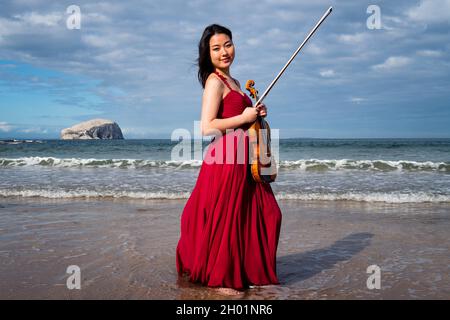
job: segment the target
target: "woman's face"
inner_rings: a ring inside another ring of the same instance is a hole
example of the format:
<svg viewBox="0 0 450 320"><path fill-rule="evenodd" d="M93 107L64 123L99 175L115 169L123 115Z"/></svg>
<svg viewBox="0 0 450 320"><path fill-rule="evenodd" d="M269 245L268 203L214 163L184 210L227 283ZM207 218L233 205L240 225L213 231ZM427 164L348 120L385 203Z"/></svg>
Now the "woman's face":
<svg viewBox="0 0 450 320"><path fill-rule="evenodd" d="M210 39L210 53L211 61L214 67L221 69L228 69L233 62L235 53L234 49L234 45L232 41L227 34L214 34Z"/></svg>

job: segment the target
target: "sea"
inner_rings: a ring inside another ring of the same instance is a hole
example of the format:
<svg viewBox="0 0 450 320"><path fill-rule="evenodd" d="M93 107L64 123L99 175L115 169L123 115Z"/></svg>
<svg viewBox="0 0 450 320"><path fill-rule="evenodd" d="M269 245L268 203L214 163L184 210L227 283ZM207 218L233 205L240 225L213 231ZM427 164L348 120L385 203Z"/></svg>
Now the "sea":
<svg viewBox="0 0 450 320"><path fill-rule="evenodd" d="M194 156L194 142L192 142L191 158L175 161L172 154L180 142L167 139L83 140L31 140L0 140L0 199L5 197L78 198L182 199L187 199L195 185L203 157ZM298 138L292 139L280 139L278 146L278 173L276 181L270 184L277 199L285 199L333 201L354 201L395 203L450 202L450 139L326 139ZM203 151L208 147L209 141L200 141L200 146Z"/></svg>

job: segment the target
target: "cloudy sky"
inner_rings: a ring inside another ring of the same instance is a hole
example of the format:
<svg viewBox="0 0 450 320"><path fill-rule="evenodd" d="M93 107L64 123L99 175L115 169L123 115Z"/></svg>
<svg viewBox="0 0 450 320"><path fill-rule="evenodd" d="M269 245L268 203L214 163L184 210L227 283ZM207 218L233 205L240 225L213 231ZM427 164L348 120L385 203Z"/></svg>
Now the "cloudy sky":
<svg viewBox="0 0 450 320"><path fill-rule="evenodd" d="M94 1L2 0L0 4L0 138L58 138L61 129L89 119L104 118L116 121L123 130L125 138L170 138L174 129L184 128L193 133L195 121L200 119L202 89L196 78L197 45L204 28L211 23L219 23L231 29L236 47L236 57L230 73L242 83L253 78L260 93L265 89L327 8L332 5L334 10L290 66L266 99L271 127L280 129L280 137L350 138L391 137L450 137L450 0L369 1L353 0L317 1L289 0L236 1L179 0L153 1ZM81 9L81 29L68 29L67 24L72 21L67 9L72 4ZM368 10L370 5L378 5L381 25L376 26L376 11Z"/></svg>

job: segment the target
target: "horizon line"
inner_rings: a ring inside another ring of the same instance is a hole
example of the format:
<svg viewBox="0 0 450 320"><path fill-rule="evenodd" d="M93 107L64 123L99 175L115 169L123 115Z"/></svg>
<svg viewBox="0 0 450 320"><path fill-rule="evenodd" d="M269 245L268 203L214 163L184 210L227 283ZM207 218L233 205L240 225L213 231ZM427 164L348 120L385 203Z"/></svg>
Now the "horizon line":
<svg viewBox="0 0 450 320"><path fill-rule="evenodd" d="M450 139L450 137L289 137L285 138L280 138L280 140L297 139ZM19 141L24 140L57 140L66 141L83 140L87 141L94 140L170 140L175 142L178 140L172 140L169 138L135 138L113 139L72 139L50 138L41 138L37 137L31 138L18 138L10 137L4 138L0 137L0 141L11 140L15 140ZM193 140L204 140L211 136L206 136L202 139L194 138L190 138Z"/></svg>

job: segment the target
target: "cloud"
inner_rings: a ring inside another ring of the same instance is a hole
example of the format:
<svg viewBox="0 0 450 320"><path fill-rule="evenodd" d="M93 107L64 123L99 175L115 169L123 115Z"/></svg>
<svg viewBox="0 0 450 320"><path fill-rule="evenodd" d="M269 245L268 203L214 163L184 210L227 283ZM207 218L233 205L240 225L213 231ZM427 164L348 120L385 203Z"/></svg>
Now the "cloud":
<svg viewBox="0 0 450 320"><path fill-rule="evenodd" d="M320 75L325 78L330 78L335 76L335 71L331 69L325 69L327 70L322 70L320 71Z"/></svg>
<svg viewBox="0 0 450 320"><path fill-rule="evenodd" d="M358 97L352 97L348 100L351 102L357 104L359 104L366 101L368 100L366 98Z"/></svg>
<svg viewBox="0 0 450 320"><path fill-rule="evenodd" d="M259 38L248 38L246 41L247 44L251 46L256 46L262 43L262 40Z"/></svg>
<svg viewBox="0 0 450 320"><path fill-rule="evenodd" d="M115 47L116 45L115 41L113 41L113 39L96 35L86 35L82 37L82 41L84 41L86 45L90 47L103 48L108 48Z"/></svg>
<svg viewBox="0 0 450 320"><path fill-rule="evenodd" d="M32 11L24 14L17 14L12 17L16 18L26 25L33 26L46 26L50 27L58 25L61 20L63 19L63 15L59 12L53 12L45 14L41 14L37 12Z"/></svg>
<svg viewBox="0 0 450 320"><path fill-rule="evenodd" d="M418 6L411 7L406 13L407 17L412 20L427 23L441 23L450 22L450 0L421 0Z"/></svg>
<svg viewBox="0 0 450 320"><path fill-rule="evenodd" d="M6 122L0 122L0 131L6 132L10 132L13 128L13 126L12 126Z"/></svg>
<svg viewBox="0 0 450 320"><path fill-rule="evenodd" d="M368 34L364 33L358 33L354 34L343 34L338 36L338 39L342 42L350 44L357 44L361 43L365 41L369 38Z"/></svg>
<svg viewBox="0 0 450 320"><path fill-rule="evenodd" d="M443 52L439 50L430 50L426 49L428 50L420 50L416 52L418 55L426 57L439 57L443 56Z"/></svg>
<svg viewBox="0 0 450 320"><path fill-rule="evenodd" d="M447 102L450 98L444 88L448 88L448 26L426 24L444 21L449 12L436 12L436 7L442 9L448 2L421 1L419 7L411 7L410 1L404 0L386 3L381 8L383 30L368 30L366 26L366 7L357 1L344 1L324 0L309 2L294 0L264 0L257 4L233 0L218 2L204 0L128 1L111 0L96 2L80 0L75 3L81 8L82 21L80 30L68 30L65 24L67 3L59 1L17 0L4 0L0 13L0 93L13 91L31 99L36 92L55 105L39 108L39 116L66 114L65 122L86 120L93 115L118 120L129 137L168 137L173 128L191 126L190 122L200 117L202 90L196 78L197 45L204 27L212 23L218 23L231 28L236 46L236 58L231 74L243 84L248 79L255 79L260 90L267 87L330 3L336 9L316 32L271 92L268 102L289 113L300 103L320 113L335 100L368 104L411 100L419 87L431 97L436 93ZM35 124L32 119L20 120L22 110L18 101L15 110L8 111L9 116L1 119L6 125L22 121L30 123L13 129L45 128L60 121L41 118ZM413 63L415 59L428 63L416 63L414 73L394 72L366 72L370 70L382 71L399 70ZM286 120L274 112L270 117L284 125ZM371 91L384 92L375 99ZM424 85L424 74L429 85Z"/></svg>
<svg viewBox="0 0 450 320"><path fill-rule="evenodd" d="M325 47L318 46L318 45L314 43L309 43L307 47L305 47L304 51L315 55L321 55L326 53L326 51Z"/></svg>
<svg viewBox="0 0 450 320"><path fill-rule="evenodd" d="M44 134L48 133L48 129L44 129L40 127L30 127L32 128L27 128L19 130L18 131L18 132L27 133L31 133Z"/></svg>
<svg viewBox="0 0 450 320"><path fill-rule="evenodd" d="M412 59L408 57L400 56L394 56L387 58L385 62L380 64L374 65L371 68L377 71L384 71L394 69L401 68L408 65L412 63Z"/></svg>
<svg viewBox="0 0 450 320"><path fill-rule="evenodd" d="M138 138L144 138L152 136L156 136L161 132L161 128L138 127L121 127L121 130L125 138L127 138L131 136ZM165 126L164 130L170 131L174 130L174 127L170 126Z"/></svg>

